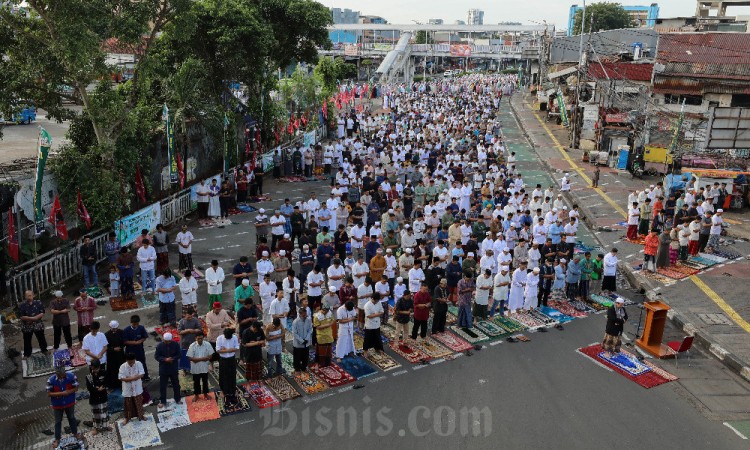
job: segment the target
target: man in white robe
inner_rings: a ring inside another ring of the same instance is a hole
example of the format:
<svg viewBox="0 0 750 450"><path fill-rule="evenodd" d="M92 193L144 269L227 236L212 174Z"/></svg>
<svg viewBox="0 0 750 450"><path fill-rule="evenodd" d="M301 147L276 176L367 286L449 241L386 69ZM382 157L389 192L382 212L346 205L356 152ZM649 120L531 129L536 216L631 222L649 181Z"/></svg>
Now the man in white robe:
<svg viewBox="0 0 750 450"><path fill-rule="evenodd" d="M524 292L527 280L527 262L522 261L517 269L514 270L511 280L511 285L509 299L509 309L512 314L523 307L524 301Z"/></svg>
<svg viewBox="0 0 750 450"><path fill-rule="evenodd" d="M535 267L531 273L527 275L526 286L524 292L524 300L523 309L527 310L527 311L535 307L536 307L538 301L537 297L538 293L539 275L540 271L539 267Z"/></svg>

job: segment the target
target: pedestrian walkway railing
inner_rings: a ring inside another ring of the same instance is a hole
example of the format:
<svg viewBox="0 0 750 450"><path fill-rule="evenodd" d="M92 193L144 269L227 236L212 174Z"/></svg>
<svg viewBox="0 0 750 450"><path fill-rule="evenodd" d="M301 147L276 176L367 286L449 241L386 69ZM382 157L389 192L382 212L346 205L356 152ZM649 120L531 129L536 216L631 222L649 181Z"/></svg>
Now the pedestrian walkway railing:
<svg viewBox="0 0 750 450"><path fill-rule="evenodd" d="M62 246L53 251L38 256L34 259L13 268L6 281L7 295L13 306L23 299L23 295L26 290L31 290L37 295L55 288L79 275L82 271L80 252L80 245L74 242ZM161 205L162 224L170 225L186 217L193 209L191 198L191 189L187 188L160 201ZM112 230L106 229L100 229L89 234L96 249L97 262L103 261L106 257L104 250L108 234Z"/></svg>

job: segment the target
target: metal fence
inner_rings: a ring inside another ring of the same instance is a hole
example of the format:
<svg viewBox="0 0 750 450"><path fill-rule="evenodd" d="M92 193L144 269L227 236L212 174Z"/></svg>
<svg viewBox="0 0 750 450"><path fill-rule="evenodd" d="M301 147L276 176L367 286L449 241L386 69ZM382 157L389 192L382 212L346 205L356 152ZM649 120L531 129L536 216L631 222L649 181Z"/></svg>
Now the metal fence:
<svg viewBox="0 0 750 450"><path fill-rule="evenodd" d="M17 266L7 277L7 294L13 306L23 299L23 295L26 290L32 290L36 295L45 292L79 275L82 271L80 255L80 246L74 243L64 245L56 250L40 255L33 260ZM162 215L161 224L170 225L187 216L192 210L191 189L187 188L160 201ZM101 263L105 258L104 248L110 229L100 229L89 234L96 249L97 261Z"/></svg>

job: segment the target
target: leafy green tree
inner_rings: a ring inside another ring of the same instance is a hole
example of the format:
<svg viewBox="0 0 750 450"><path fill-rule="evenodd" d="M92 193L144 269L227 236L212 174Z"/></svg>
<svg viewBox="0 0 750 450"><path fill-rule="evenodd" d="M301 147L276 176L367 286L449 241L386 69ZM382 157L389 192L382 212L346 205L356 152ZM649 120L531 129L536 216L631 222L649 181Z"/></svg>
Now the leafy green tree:
<svg viewBox="0 0 750 450"><path fill-rule="evenodd" d="M418 30L415 36L415 43L418 44L429 44L433 43L433 41L430 36L428 32L423 30Z"/></svg>
<svg viewBox="0 0 750 450"><path fill-rule="evenodd" d="M629 28L635 26L629 14L619 3L607 2L601 2L586 6L585 12L586 16L584 33L591 31L598 32L596 31L624 28ZM581 34L583 10L579 10L575 13L573 35Z"/></svg>

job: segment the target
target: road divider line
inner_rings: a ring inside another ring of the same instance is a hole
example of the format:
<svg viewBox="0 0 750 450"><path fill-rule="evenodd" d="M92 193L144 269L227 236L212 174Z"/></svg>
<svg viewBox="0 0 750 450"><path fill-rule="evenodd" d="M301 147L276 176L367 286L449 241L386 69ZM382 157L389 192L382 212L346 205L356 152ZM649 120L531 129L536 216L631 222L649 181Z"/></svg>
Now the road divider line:
<svg viewBox="0 0 750 450"><path fill-rule="evenodd" d="M746 321L720 296L707 285L702 280L693 274L689 279L702 291L739 326L749 333L750 333L750 324Z"/></svg>
<svg viewBox="0 0 750 450"><path fill-rule="evenodd" d="M723 424L729 428L736 434L744 440L747 440L748 438L738 430L731 425L731 424L727 422L723 422Z"/></svg>

